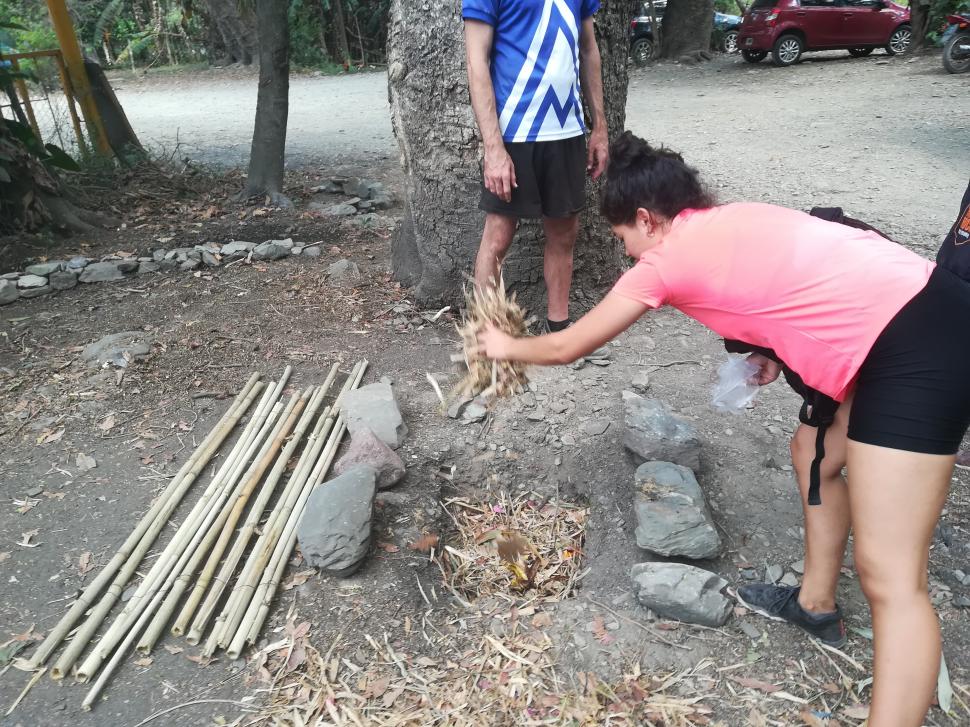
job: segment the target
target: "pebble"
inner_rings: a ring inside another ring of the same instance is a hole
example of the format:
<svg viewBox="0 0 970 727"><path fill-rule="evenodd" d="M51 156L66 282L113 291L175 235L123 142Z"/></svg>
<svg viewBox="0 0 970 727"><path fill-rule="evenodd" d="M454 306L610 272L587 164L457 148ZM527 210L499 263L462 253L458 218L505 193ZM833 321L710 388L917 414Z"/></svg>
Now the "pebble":
<svg viewBox="0 0 970 727"><path fill-rule="evenodd" d="M41 296L49 293L53 290L50 285L44 285L44 286L26 289L20 291L20 297L27 299Z"/></svg>
<svg viewBox="0 0 970 727"><path fill-rule="evenodd" d="M539 408L534 410L527 415L527 419L534 422L539 422L544 420L546 415L543 409Z"/></svg>
<svg viewBox="0 0 970 727"><path fill-rule="evenodd" d="M29 275L45 277L56 271L61 270L64 264L62 261L51 261L53 262L39 263L26 267L24 272Z"/></svg>
<svg viewBox="0 0 970 727"><path fill-rule="evenodd" d="M650 386L650 378L648 372L641 371L634 375L631 382L631 385L634 390L640 393L646 392Z"/></svg>
<svg viewBox="0 0 970 727"><path fill-rule="evenodd" d="M23 291L29 289L40 288L46 286L48 282L46 277L34 274L27 274L20 277L17 281L17 286Z"/></svg>
<svg viewBox="0 0 970 727"><path fill-rule="evenodd" d="M798 560L790 565L790 569L795 573L799 575L804 574L804 560Z"/></svg>
<svg viewBox="0 0 970 727"><path fill-rule="evenodd" d="M953 600L953 604L955 607L964 609L966 608L970 608L970 597L963 595L957 595Z"/></svg>
<svg viewBox="0 0 970 727"><path fill-rule="evenodd" d="M741 620L739 623L739 627L743 633L753 640L761 639L762 631L749 621Z"/></svg>
<svg viewBox="0 0 970 727"><path fill-rule="evenodd" d="M604 367L610 366L612 362L608 359L589 359L589 363L597 366Z"/></svg>
<svg viewBox="0 0 970 727"><path fill-rule="evenodd" d="M794 574L790 573L786 573L780 580L778 584L791 587L797 587L799 584L799 580Z"/></svg>
<svg viewBox="0 0 970 727"><path fill-rule="evenodd" d="M599 436L606 432L611 423L609 419L594 419L583 423L582 429L585 434L592 436Z"/></svg>
<svg viewBox="0 0 970 727"><path fill-rule="evenodd" d="M766 582L773 584L778 582L784 574L784 569L779 565L770 565L766 568L765 577Z"/></svg>
<svg viewBox="0 0 970 727"><path fill-rule="evenodd" d="M758 579L758 574L756 570L751 568L744 568L739 571L741 575L744 579L753 581Z"/></svg>
<svg viewBox="0 0 970 727"><path fill-rule="evenodd" d="M40 495L44 491L44 487L37 486L27 490L26 495L29 497L36 497Z"/></svg>
<svg viewBox="0 0 970 727"><path fill-rule="evenodd" d="M568 402L563 401L555 401L550 404L549 407L551 411L557 414L561 414L567 411L569 407Z"/></svg>

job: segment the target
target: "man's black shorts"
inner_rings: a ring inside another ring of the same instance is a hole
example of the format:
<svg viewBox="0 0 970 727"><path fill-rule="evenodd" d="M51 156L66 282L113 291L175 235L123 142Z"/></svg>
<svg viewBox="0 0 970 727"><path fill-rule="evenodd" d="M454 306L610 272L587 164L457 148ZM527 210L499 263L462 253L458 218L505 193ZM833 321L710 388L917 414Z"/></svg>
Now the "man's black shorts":
<svg viewBox="0 0 970 727"><path fill-rule="evenodd" d="M513 162L518 186L512 190L512 200L508 204L487 190L483 181L480 207L482 211L520 218L567 218L579 213L585 207L586 153L586 140L583 134L568 139L539 142L506 142L505 146Z"/></svg>

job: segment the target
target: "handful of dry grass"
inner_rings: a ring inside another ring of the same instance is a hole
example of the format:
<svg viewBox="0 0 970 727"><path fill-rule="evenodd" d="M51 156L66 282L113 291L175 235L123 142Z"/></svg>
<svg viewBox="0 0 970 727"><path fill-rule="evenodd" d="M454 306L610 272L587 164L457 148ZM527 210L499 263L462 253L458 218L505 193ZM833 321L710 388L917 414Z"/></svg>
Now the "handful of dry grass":
<svg viewBox="0 0 970 727"><path fill-rule="evenodd" d="M472 285L465 288L466 307L463 322L458 331L462 339L463 352L459 359L464 361L468 371L452 393L456 399L478 397L485 399L492 397L506 397L523 391L528 381L526 363L507 361L492 361L470 353L478 345L477 336L486 324L491 324L502 331L516 337L528 336L528 323L525 312L516 301L514 295L508 296L502 279L498 285L481 290L478 286Z"/></svg>

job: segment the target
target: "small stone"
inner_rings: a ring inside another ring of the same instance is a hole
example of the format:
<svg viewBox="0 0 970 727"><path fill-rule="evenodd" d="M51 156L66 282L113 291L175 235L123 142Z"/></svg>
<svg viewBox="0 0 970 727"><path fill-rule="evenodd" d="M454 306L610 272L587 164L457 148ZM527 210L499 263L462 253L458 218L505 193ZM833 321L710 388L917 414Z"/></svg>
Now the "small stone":
<svg viewBox="0 0 970 727"><path fill-rule="evenodd" d="M635 533L637 546L666 557L684 557L697 559L714 557L720 553L722 544L707 507L702 490L691 469L666 462L646 462L636 470L636 494L634 498L635 515L637 523Z"/></svg>
<svg viewBox="0 0 970 727"><path fill-rule="evenodd" d="M784 569L779 565L770 565L766 568L765 575L765 579L767 583L774 584L780 580L784 573Z"/></svg>
<svg viewBox="0 0 970 727"><path fill-rule="evenodd" d="M357 208L351 205L340 203L327 205L319 203L311 203L308 208L325 216L336 217L349 217L357 214Z"/></svg>
<svg viewBox="0 0 970 727"><path fill-rule="evenodd" d="M376 471L367 466L358 466L315 489L309 498L297 528L297 535L302 555L310 565L342 577L349 576L359 568L368 552L371 538L371 522L376 491Z"/></svg>
<svg viewBox="0 0 970 727"><path fill-rule="evenodd" d="M472 399L465 398L453 402L449 407L447 413L450 418L457 419L461 416L465 409L472 401Z"/></svg>
<svg viewBox="0 0 970 727"><path fill-rule="evenodd" d="M17 282L17 286L21 289L22 296L24 290L44 287L48 285L48 281L46 277L41 276L34 274L27 274L20 277Z"/></svg>
<svg viewBox="0 0 970 727"><path fill-rule="evenodd" d="M135 272L138 268L139 264L136 258L128 258L126 259L119 260L114 263L119 271L124 274Z"/></svg>
<svg viewBox="0 0 970 727"><path fill-rule="evenodd" d="M695 470L699 469L701 442L693 425L686 420L672 414L663 403L656 399L648 399L629 391L623 391L623 396L625 419L624 446L644 460L672 462Z"/></svg>
<svg viewBox="0 0 970 727"><path fill-rule="evenodd" d="M379 490L389 489L399 483L406 473L405 466L400 457L369 429L361 429L353 435L351 443L346 452L334 465L334 474L340 475L358 466L364 465L373 468L376 472L376 485Z"/></svg>
<svg viewBox="0 0 970 727"><path fill-rule="evenodd" d="M588 362L593 365L604 367L610 366L612 362L608 359L588 359Z"/></svg>
<svg viewBox="0 0 970 727"><path fill-rule="evenodd" d="M593 419L585 422L581 425L581 428L584 433L590 436L599 436L606 432L611 423L609 419Z"/></svg>
<svg viewBox="0 0 970 727"><path fill-rule="evenodd" d="M158 262L151 261L149 262L144 262L140 263L138 270L138 274L143 274L154 273L159 272L161 268Z"/></svg>
<svg viewBox="0 0 970 727"><path fill-rule="evenodd" d="M465 407L462 413L463 420L467 423L474 423L483 420L487 414L487 408L483 405L477 402L472 402Z"/></svg>
<svg viewBox="0 0 970 727"><path fill-rule="evenodd" d="M84 268L79 278L80 283L95 283L116 281L125 279L124 274L116 262L109 261L90 264Z"/></svg>
<svg viewBox="0 0 970 727"><path fill-rule="evenodd" d="M14 281L18 280L22 273L16 272L10 272L12 273L7 273L0 275L0 280Z"/></svg>
<svg viewBox="0 0 970 727"><path fill-rule="evenodd" d="M158 263L160 270L164 272L170 272L178 269L179 264L175 260L169 259L165 259Z"/></svg>
<svg viewBox="0 0 970 727"><path fill-rule="evenodd" d="M953 599L952 603L954 607L963 609L970 608L970 597L961 594L957 596Z"/></svg>
<svg viewBox="0 0 970 727"><path fill-rule="evenodd" d="M403 420L392 386L383 382L378 382L350 391L345 395L343 403L343 414L350 432L354 436L364 429L370 429L392 449L399 449L409 430Z"/></svg>
<svg viewBox="0 0 970 727"><path fill-rule="evenodd" d="M360 270L356 263L346 259L342 259L333 263L328 266L328 276L337 280L349 278L360 278L361 274Z"/></svg>
<svg viewBox="0 0 970 727"><path fill-rule="evenodd" d="M740 571L740 575L746 580L755 581L758 577L758 573L755 569L751 568L741 568Z"/></svg>
<svg viewBox="0 0 970 727"><path fill-rule="evenodd" d="M540 422L544 420L546 415L542 408L538 408L531 411L527 416L527 420L535 422Z"/></svg>
<svg viewBox="0 0 970 727"><path fill-rule="evenodd" d="M291 255L298 256L302 254L305 246L299 245L294 245L291 249Z"/></svg>
<svg viewBox="0 0 970 727"><path fill-rule="evenodd" d="M0 305L6 305L15 301L20 297L20 293L15 282L13 281L3 279L5 280L0 280Z"/></svg>
<svg viewBox="0 0 970 727"><path fill-rule="evenodd" d="M795 562L790 565L790 569L795 573L799 575L804 574L804 559Z"/></svg>
<svg viewBox="0 0 970 727"><path fill-rule="evenodd" d="M753 624L745 620L740 620L738 625L742 632L752 640L756 640L760 639L762 635L762 631Z"/></svg>
<svg viewBox="0 0 970 727"><path fill-rule="evenodd" d="M796 587L799 585L799 581L797 577L791 573L787 573L777 582L781 585L791 587Z"/></svg>
<svg viewBox="0 0 970 727"><path fill-rule="evenodd" d="M289 256L290 252L289 248L283 246L271 241L267 241L256 246L252 251L252 255L254 259L264 261L275 261Z"/></svg>
<svg viewBox="0 0 970 727"><path fill-rule="evenodd" d="M371 201L373 208L379 210L385 210L391 208L393 205L393 198L385 192L381 192L381 193L374 195Z"/></svg>
<svg viewBox="0 0 970 727"><path fill-rule="evenodd" d="M217 267L221 266L221 262L218 256L205 249L202 253L202 263L209 267Z"/></svg>
<svg viewBox="0 0 970 727"><path fill-rule="evenodd" d="M268 241L271 243L288 249L292 249L295 244L291 237L284 239L280 239Z"/></svg>
<svg viewBox="0 0 970 727"><path fill-rule="evenodd" d="M569 408L569 403L565 401L561 400L551 402L548 406L551 411L556 414L561 414L566 412Z"/></svg>
<svg viewBox="0 0 970 727"><path fill-rule="evenodd" d="M165 257L167 251L164 249L158 249L152 252L152 258L154 262L161 262Z"/></svg>
<svg viewBox="0 0 970 727"><path fill-rule="evenodd" d="M313 258L318 257L322 254L319 246L313 245L315 246L305 247L302 254L306 257L311 257Z"/></svg>
<svg viewBox="0 0 970 727"><path fill-rule="evenodd" d="M961 584L965 582L967 576L961 569L957 569L952 572L957 581L961 583Z"/></svg>
<svg viewBox="0 0 970 727"><path fill-rule="evenodd" d="M38 297L52 292L52 289L50 285L46 285L41 287L31 288L20 291L20 297L26 299Z"/></svg>
<svg viewBox="0 0 970 727"><path fill-rule="evenodd" d="M53 273L62 269L65 264L63 261L52 261L31 265L26 267L24 272L29 275L34 275L44 277L46 277Z"/></svg>
<svg viewBox="0 0 970 727"><path fill-rule="evenodd" d="M105 336L85 347L81 354L81 359L92 365L103 365L109 362L120 365L129 359L137 361L147 356L150 351L149 338L143 331L130 331Z"/></svg>
<svg viewBox="0 0 970 727"><path fill-rule="evenodd" d="M783 431L780 426L775 425L771 425L767 427L767 431L774 436L783 436Z"/></svg>
<svg viewBox="0 0 970 727"><path fill-rule="evenodd" d="M199 268L202 264L200 260L196 259L187 259L179 265L180 270L188 272L193 271Z"/></svg>
<svg viewBox="0 0 970 727"><path fill-rule="evenodd" d="M202 258L202 251L195 249L189 249L184 255L179 257L179 262L184 262L187 260L193 260L201 262Z"/></svg>
<svg viewBox="0 0 970 727"><path fill-rule="evenodd" d="M357 177L350 177L342 182L342 190L344 194L353 197L369 196L369 191L367 182Z"/></svg>
<svg viewBox="0 0 970 727"><path fill-rule="evenodd" d="M84 256L75 256L69 260L66 267L69 270L79 271L85 268L91 263L90 259Z"/></svg>
<svg viewBox="0 0 970 727"><path fill-rule="evenodd" d="M36 497L42 494L44 488L40 486L36 486L28 490L24 493L29 497Z"/></svg>
<svg viewBox="0 0 970 727"><path fill-rule="evenodd" d="M642 371L633 376L631 383L632 388L637 392L645 394L650 387L650 378L648 372Z"/></svg>
<svg viewBox="0 0 970 727"><path fill-rule="evenodd" d="M223 257L244 257L257 246L255 243L242 241L232 241L222 246L220 253Z"/></svg>
<svg viewBox="0 0 970 727"><path fill-rule="evenodd" d="M722 593L729 583L715 574L692 566L674 563L650 562L635 564L631 569L631 578L634 595L640 604L667 618L719 628L727 621L732 609L732 602Z"/></svg>

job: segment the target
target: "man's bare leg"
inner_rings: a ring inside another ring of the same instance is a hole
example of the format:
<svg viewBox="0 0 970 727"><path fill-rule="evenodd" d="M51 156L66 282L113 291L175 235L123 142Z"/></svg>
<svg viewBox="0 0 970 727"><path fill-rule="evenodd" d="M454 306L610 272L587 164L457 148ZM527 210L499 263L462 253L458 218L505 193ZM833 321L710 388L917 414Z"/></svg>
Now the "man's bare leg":
<svg viewBox="0 0 970 727"><path fill-rule="evenodd" d="M476 260L474 275L476 285L480 288L486 288L498 281L502 264L514 237L518 223L518 218L492 213L487 213L483 234Z"/></svg>
<svg viewBox="0 0 970 727"><path fill-rule="evenodd" d="M573 254L579 226L579 217L577 215L566 218L553 218L545 217L543 221L546 237L544 256L544 275L547 288L548 304L548 318L550 322L561 322L569 319L569 298L573 269Z"/></svg>

